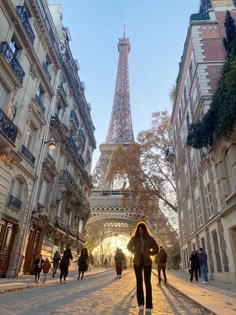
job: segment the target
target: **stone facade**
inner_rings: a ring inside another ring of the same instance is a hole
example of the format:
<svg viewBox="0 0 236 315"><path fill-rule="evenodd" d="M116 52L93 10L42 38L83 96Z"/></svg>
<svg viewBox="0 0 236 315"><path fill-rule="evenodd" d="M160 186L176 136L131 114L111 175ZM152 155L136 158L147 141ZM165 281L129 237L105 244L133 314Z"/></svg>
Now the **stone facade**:
<svg viewBox="0 0 236 315"><path fill-rule="evenodd" d="M73 58L69 45L70 37L69 30L62 25L62 9L60 5L49 5L46 0L2 0L0 6L1 35L0 40L0 179L0 277L15 276L20 272L31 273L35 259L40 252L46 257L51 259L55 249L64 250L66 244L70 244L75 255L84 242L84 230L89 214L89 207L87 198L91 188L91 181L90 177L92 154L96 144L94 136L94 128L90 113L91 107L87 102L84 94L85 88L78 75L79 65Z"/></svg>
<svg viewBox="0 0 236 315"><path fill-rule="evenodd" d="M191 15L187 37L179 73L177 87L177 95L172 114L173 138L174 145L173 151L169 151L168 158L173 162L176 180L179 220L181 236L181 244L183 269L188 270L191 251L200 247L204 247L208 255L209 272L212 279L236 283L236 175L236 134L232 134L229 142L220 141L216 143L209 150L205 149L197 150L186 146L186 141L189 123L198 121L208 109L212 99L222 67L225 61L225 53L223 45L224 25L226 10L231 11L232 16L236 18L236 10L232 1L212 1L208 12Z"/></svg>

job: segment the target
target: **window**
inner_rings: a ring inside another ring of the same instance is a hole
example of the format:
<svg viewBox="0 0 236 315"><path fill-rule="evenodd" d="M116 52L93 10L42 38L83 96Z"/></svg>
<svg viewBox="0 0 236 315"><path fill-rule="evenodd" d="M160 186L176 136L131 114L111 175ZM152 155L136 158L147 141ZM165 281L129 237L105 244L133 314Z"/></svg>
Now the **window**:
<svg viewBox="0 0 236 315"><path fill-rule="evenodd" d="M25 146L28 150L32 152L34 150L35 142L36 131L33 127L29 127L27 133L26 132Z"/></svg>
<svg viewBox="0 0 236 315"><path fill-rule="evenodd" d="M23 198L23 186L21 181L17 178L16 179L15 177L12 191L12 195L18 199L18 200L22 200Z"/></svg>
<svg viewBox="0 0 236 315"><path fill-rule="evenodd" d="M43 88L40 86L39 87L36 93L36 94L41 101L44 93L44 92Z"/></svg>
<svg viewBox="0 0 236 315"><path fill-rule="evenodd" d="M8 92L7 91L1 83L0 81L0 108L4 108L4 106L5 106L8 95Z"/></svg>
<svg viewBox="0 0 236 315"><path fill-rule="evenodd" d="M209 175L208 171L207 169L203 175L203 179L205 195L207 208L208 216L210 219L214 214L214 208L212 196L210 184Z"/></svg>
<svg viewBox="0 0 236 315"><path fill-rule="evenodd" d="M201 226L203 223L203 219L201 206L200 199L199 191L198 187L196 187L194 192L195 204L196 213L198 221L198 226Z"/></svg>
<svg viewBox="0 0 236 315"><path fill-rule="evenodd" d="M190 80L191 84L192 83L193 77L193 63L191 59L189 70Z"/></svg>
<svg viewBox="0 0 236 315"><path fill-rule="evenodd" d="M58 103L57 102L56 109L56 114L59 120L61 121L63 117L64 113L63 107Z"/></svg>
<svg viewBox="0 0 236 315"><path fill-rule="evenodd" d="M16 56L18 52L20 49L19 43L18 45L15 38L14 35L9 43L9 45L14 55Z"/></svg>
<svg viewBox="0 0 236 315"><path fill-rule="evenodd" d="M46 207L48 203L48 199L50 191L50 186L49 184L45 179L42 184L41 189L40 195L39 202L42 206Z"/></svg>
<svg viewBox="0 0 236 315"><path fill-rule="evenodd" d="M79 224L79 233L83 233L84 223L84 219L80 219Z"/></svg>
<svg viewBox="0 0 236 315"><path fill-rule="evenodd" d="M229 151L228 148L225 153L224 160L224 168L226 179L228 190L229 195L231 192L232 194L232 181L231 177L232 169L230 162L230 158Z"/></svg>
<svg viewBox="0 0 236 315"><path fill-rule="evenodd" d="M205 238L201 238L201 246L204 250L206 253L206 249Z"/></svg>
<svg viewBox="0 0 236 315"><path fill-rule="evenodd" d="M187 106L187 100L188 102L187 95L187 90L185 86L184 91L184 105Z"/></svg>
<svg viewBox="0 0 236 315"><path fill-rule="evenodd" d="M192 170L192 174L195 174L196 170L196 164L195 157L195 153L193 148L191 148L190 155Z"/></svg>
<svg viewBox="0 0 236 315"><path fill-rule="evenodd" d="M190 228L190 232L193 233L194 231L194 227L193 212L191 206L191 202L189 198L188 200L188 208L189 216Z"/></svg>
<svg viewBox="0 0 236 315"><path fill-rule="evenodd" d="M217 231L215 230L212 231L212 236L214 247L215 257L216 261L217 269L218 272L222 272L222 266L220 254L219 244L218 240Z"/></svg>

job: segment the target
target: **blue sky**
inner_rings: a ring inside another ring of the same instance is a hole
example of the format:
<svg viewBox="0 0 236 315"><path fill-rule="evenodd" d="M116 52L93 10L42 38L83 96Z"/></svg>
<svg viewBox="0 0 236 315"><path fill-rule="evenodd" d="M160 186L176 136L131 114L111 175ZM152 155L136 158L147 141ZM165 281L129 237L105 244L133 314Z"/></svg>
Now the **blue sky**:
<svg viewBox="0 0 236 315"><path fill-rule="evenodd" d="M171 106L169 98L169 92L176 79L178 72L178 64L182 54L189 21L189 16L198 11L199 0L104 0L49 0L50 3L61 3L63 8L63 24L69 28L72 39L70 44L74 58L78 60L80 66L79 77L85 83L87 101L92 105L92 116L96 129L95 134L98 146L105 141L108 128L113 100L118 60L118 53L117 46L118 40L123 34L123 26L126 25L126 32L131 44L131 51L129 55L129 71L132 119L135 138L139 132L148 128L151 124L151 115L154 111L167 109L171 112ZM96 150L93 157L93 167L99 156L100 151Z"/></svg>

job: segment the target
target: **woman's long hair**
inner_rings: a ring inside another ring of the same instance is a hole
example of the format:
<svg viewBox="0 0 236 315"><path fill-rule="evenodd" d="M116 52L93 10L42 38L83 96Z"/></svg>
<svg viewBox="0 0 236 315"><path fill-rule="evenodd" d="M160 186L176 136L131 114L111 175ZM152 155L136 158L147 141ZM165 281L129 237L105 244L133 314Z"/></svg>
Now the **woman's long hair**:
<svg viewBox="0 0 236 315"><path fill-rule="evenodd" d="M143 229L144 233L144 237L152 237L148 227L145 222L139 222L136 227L133 235L136 238L140 237L139 236L139 228L141 227Z"/></svg>

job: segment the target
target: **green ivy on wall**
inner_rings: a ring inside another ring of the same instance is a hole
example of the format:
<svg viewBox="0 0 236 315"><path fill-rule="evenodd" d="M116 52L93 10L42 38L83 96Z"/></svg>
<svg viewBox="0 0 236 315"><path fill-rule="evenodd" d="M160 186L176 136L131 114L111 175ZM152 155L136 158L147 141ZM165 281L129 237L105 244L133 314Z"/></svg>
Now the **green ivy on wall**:
<svg viewBox="0 0 236 315"><path fill-rule="evenodd" d="M216 139L224 138L228 139L232 133L236 125L236 29L234 20L228 10L227 12L225 22L226 38L223 39L224 46L226 50L227 55L220 79L219 79L216 91L209 109L202 119L196 123L190 125L189 132L187 139L187 144L192 147L198 149L212 145Z"/></svg>

